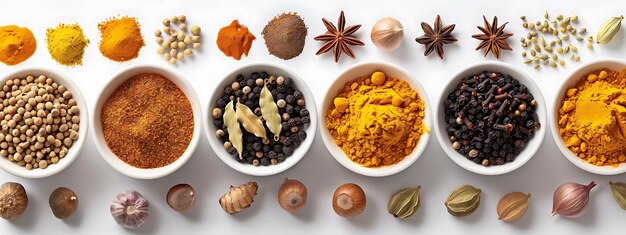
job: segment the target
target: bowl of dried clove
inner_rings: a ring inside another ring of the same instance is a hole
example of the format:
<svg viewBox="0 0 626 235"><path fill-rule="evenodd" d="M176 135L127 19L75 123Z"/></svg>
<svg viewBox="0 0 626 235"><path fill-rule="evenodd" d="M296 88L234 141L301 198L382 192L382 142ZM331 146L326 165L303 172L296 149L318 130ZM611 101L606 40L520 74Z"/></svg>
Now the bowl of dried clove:
<svg viewBox="0 0 626 235"><path fill-rule="evenodd" d="M540 146L545 135L547 115L546 106L541 91L529 75L517 68L501 62L481 62L469 66L453 75L445 86L436 104L435 125L438 141L449 158L463 168L474 173L486 175L498 175L507 173L519 168L531 159Z"/></svg>

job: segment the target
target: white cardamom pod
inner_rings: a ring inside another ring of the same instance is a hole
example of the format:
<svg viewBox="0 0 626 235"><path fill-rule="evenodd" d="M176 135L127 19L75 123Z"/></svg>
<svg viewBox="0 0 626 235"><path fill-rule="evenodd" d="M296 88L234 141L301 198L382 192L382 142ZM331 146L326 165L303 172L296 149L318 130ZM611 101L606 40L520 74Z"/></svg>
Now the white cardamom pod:
<svg viewBox="0 0 626 235"><path fill-rule="evenodd" d="M597 33L596 40L597 43L602 44L606 44L610 42L613 38L619 31L621 26L621 22L624 17L622 16L618 16L620 17L612 17L605 21L600 27Z"/></svg>

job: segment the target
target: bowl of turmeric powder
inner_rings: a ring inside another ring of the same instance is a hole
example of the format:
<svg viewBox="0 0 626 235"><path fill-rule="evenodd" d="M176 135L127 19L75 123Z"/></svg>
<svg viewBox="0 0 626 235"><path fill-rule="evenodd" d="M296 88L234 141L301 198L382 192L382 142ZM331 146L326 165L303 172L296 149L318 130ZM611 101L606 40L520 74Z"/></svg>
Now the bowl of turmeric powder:
<svg viewBox="0 0 626 235"><path fill-rule="evenodd" d="M333 157L342 165L352 171L366 176L379 177L392 175L402 171L412 165L420 156L426 147L430 135L431 111L425 90L419 82L405 70L395 65L382 62L368 62L355 65L347 69L338 76L328 90L322 103L319 118L323 126L320 130L323 142Z"/></svg>
<svg viewBox="0 0 626 235"><path fill-rule="evenodd" d="M626 172L626 105L626 62L614 59L603 59L586 63L580 66L563 81L557 94L553 104L551 127L558 147L565 157L576 166L586 171L601 175L614 175Z"/></svg>

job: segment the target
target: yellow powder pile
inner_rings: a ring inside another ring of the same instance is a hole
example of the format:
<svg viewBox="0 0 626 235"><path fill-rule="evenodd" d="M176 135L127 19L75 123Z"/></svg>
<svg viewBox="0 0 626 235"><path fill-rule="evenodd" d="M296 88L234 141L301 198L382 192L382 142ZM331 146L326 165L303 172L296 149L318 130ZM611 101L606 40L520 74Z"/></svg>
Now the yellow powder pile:
<svg viewBox="0 0 626 235"><path fill-rule="evenodd" d="M378 167L392 165L398 163L414 150L419 141L422 134L428 132L423 123L424 113L424 103L407 82L391 77L387 77L381 72L376 72L370 77L362 77L346 84L334 100L334 104L330 106L325 116L326 126L338 145L351 160L366 167Z"/></svg>
<svg viewBox="0 0 626 235"><path fill-rule="evenodd" d="M616 166L626 161L626 71L613 71L606 69L591 73L584 77L573 88L569 88L559 110L559 131L568 148L584 160L597 166L612 165Z"/></svg>
<svg viewBox="0 0 626 235"><path fill-rule="evenodd" d="M89 42L89 40L84 36L82 28L78 24L64 25L66 24L61 24L54 28L48 29L46 35L47 47L52 57L60 64L68 66L81 65L85 49Z"/></svg>
<svg viewBox="0 0 626 235"><path fill-rule="evenodd" d="M13 25L9 25L0 27L0 62L10 66L18 64L24 61L34 54L37 47L35 38L32 32L28 28L24 28Z"/></svg>

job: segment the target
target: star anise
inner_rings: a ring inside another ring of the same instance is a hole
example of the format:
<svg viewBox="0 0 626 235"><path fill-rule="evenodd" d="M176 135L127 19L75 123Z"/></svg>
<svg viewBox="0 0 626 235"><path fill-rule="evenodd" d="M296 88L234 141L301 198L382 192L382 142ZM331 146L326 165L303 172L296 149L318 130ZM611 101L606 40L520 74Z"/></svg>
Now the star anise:
<svg viewBox="0 0 626 235"><path fill-rule="evenodd" d="M360 25L353 25L345 28L345 18L344 13L345 12L341 11L338 22L338 27L336 27L330 22L323 17L322 20L324 24L327 29L327 32L314 38L315 40L320 41L326 41L322 47L316 52L316 56L326 52L327 52L332 48L334 55L334 59L337 63L342 51L353 58L356 58L353 52L349 46L364 46L365 44L352 35L362 26Z"/></svg>
<svg viewBox="0 0 626 235"><path fill-rule="evenodd" d="M484 23L485 27L477 26L478 29L482 31L483 34L476 34L471 36L474 38L482 41L475 50L479 50L484 48L484 56L486 57L490 50L499 60L500 56L501 50L513 50L506 41L506 39L514 35L511 33L504 33L503 31L505 27L508 22L498 27L498 20L495 15L491 26L483 15Z"/></svg>
<svg viewBox="0 0 626 235"><path fill-rule="evenodd" d="M425 34L422 36L415 39L418 43L425 45L426 49L423 56L427 56L435 50L437 51L438 56L442 59L444 59L444 52L443 45L457 42L457 39L453 36L451 34L455 27L455 24L450 25L443 28L442 27L441 17L438 14L434 23L434 29L428 24L424 22L421 23L421 26Z"/></svg>

